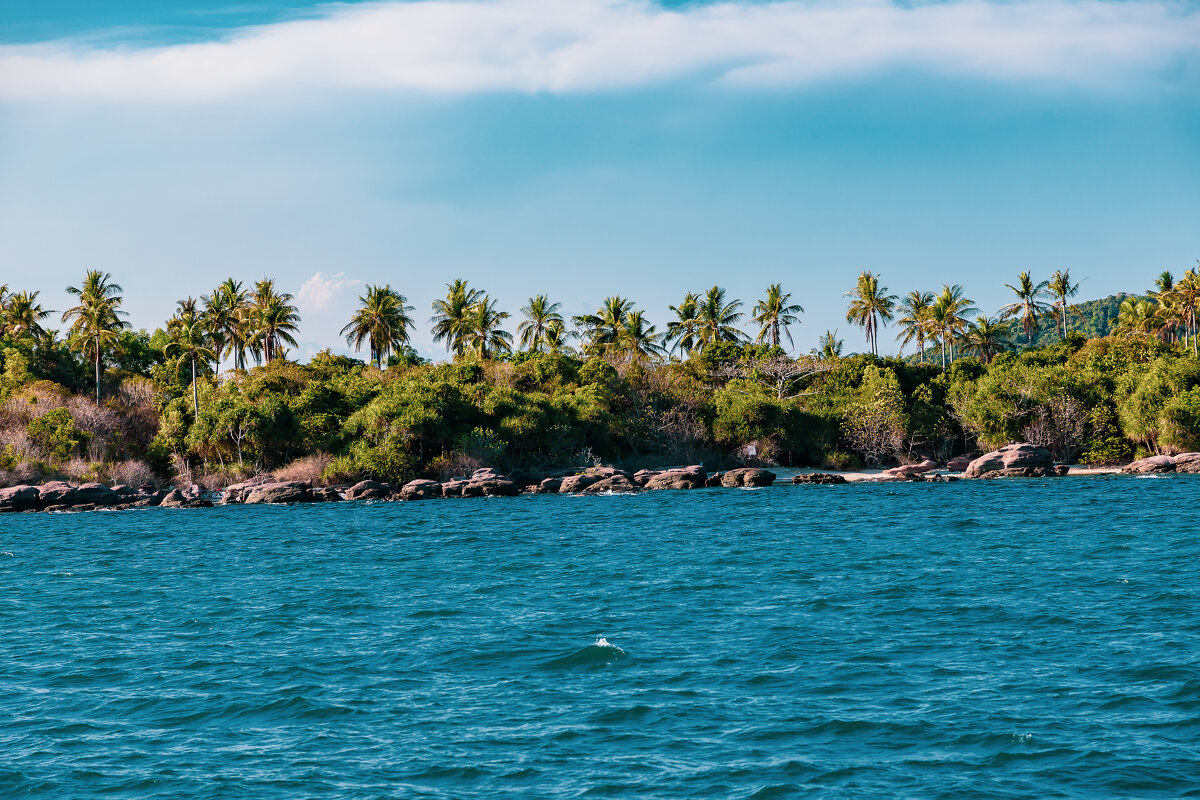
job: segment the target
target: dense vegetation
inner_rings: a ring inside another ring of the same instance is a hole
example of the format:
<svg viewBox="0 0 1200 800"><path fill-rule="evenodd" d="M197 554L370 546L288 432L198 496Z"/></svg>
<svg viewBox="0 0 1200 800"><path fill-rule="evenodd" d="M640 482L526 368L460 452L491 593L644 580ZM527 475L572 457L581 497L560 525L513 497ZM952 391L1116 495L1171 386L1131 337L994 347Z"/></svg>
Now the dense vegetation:
<svg viewBox="0 0 1200 800"><path fill-rule="evenodd" d="M872 353L843 356L844 342L828 331L812 354L792 358L783 348L804 309L776 284L747 313L719 287L686 295L661 334L627 298L609 297L595 313L565 320L546 296L531 297L513 334L505 329L511 317L482 291L456 280L433 306L432 331L452 355L448 363L426 363L407 346L414 308L390 287L369 286L343 333L352 347L368 349L367 362L323 351L304 365L287 358L301 319L290 297L265 279L248 290L232 278L201 300L184 299L169 322L153 333L128 329L121 306L123 291L108 275L92 271L70 294L78 304L62 313L65 335L49 329L36 292L0 293L0 482L15 483L55 476L132 483L177 477L217 485L261 471L325 481L463 474L480 465L523 467L752 461L845 468L989 449L1020 439L1046 445L1061 460L1111 464L1145 453L1200 449L1200 380L1195 313L1200 279L1190 271L1178 283L1165 273L1150 293L1070 305L1077 288L1062 271L1041 284L1022 272L1011 286L1015 299L994 318L981 315L959 285L895 298L874 274L863 273L850 293L847 320L862 327ZM889 322L919 351L906 359L873 355Z"/></svg>

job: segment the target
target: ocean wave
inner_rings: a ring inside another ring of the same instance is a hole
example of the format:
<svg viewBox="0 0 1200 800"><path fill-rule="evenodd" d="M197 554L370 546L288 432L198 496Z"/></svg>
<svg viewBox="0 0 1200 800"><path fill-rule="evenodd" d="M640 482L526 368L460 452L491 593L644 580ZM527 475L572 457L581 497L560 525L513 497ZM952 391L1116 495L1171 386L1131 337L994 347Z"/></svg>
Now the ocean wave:
<svg viewBox="0 0 1200 800"><path fill-rule="evenodd" d="M547 669L568 670L602 668L614 663L625 660L629 657L626 651L620 647L611 643L605 637L598 637L594 643L544 662L542 666Z"/></svg>

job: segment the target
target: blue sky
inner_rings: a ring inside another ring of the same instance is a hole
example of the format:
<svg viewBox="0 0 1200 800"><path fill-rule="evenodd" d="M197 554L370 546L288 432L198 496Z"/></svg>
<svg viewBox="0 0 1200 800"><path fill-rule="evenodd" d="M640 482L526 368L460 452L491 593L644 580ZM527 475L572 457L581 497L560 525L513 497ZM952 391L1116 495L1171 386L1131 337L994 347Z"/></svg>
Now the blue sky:
<svg viewBox="0 0 1200 800"><path fill-rule="evenodd" d="M250 281L268 274L303 301L302 356L321 346L346 347L337 335L364 283L389 283L409 297L422 324L446 282L461 276L494 294L513 315L531 293L547 292L571 314L592 310L610 293L632 297L661 326L684 291L719 284L751 306L769 282L781 281L807 309L793 336L805 352L826 328L837 328L851 350L864 349L862 335L844 322L845 292L860 269L873 269L896 294L960 282L984 309L995 311L1021 268L1043 277L1060 267L1083 279L1083 298L1144 289L1163 268L1182 272L1200 256L1200 5L1157 2L1039 2L659 4L610 0L342 4L138 2L58 2L4 5L0 11L0 283L39 290L50 308L66 307L65 288L92 267L110 271L124 287L134 325L155 328L181 297L205 293L228 274ZM421 323L413 341L426 355L442 356Z"/></svg>

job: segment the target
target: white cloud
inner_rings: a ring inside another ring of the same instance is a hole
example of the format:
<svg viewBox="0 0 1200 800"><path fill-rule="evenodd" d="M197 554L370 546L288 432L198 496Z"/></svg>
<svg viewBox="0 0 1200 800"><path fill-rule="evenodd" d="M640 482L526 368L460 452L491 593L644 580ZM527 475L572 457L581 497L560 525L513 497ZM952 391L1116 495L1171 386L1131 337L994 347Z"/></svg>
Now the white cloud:
<svg viewBox="0 0 1200 800"><path fill-rule="evenodd" d="M769 3L723 3L668 10L645 0L431 0L336 8L325 17L247 28L221 41L146 48L126 46L101 48L69 42L0 47L0 99L58 98L192 101L261 91L351 89L411 90L448 93L489 91L570 92L642 87L688 78L737 85L792 86L893 68L915 66L952 74L1018 80L1047 80L1097 86L1193 62L1200 50L1200 6L1171 0L957 0L899 5L885 0L785 0Z"/></svg>
<svg viewBox="0 0 1200 800"><path fill-rule="evenodd" d="M346 279L343 272L327 276L321 272L317 272L303 283L297 295L297 304L301 312L328 312L331 308L333 301L342 289L361 284L359 279Z"/></svg>

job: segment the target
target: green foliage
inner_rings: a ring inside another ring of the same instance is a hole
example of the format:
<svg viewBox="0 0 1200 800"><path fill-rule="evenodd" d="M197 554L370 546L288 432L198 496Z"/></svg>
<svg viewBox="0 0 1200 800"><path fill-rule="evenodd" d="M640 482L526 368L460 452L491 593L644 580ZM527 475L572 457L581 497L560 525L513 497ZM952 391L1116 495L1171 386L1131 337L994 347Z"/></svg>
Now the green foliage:
<svg viewBox="0 0 1200 800"><path fill-rule="evenodd" d="M87 435L79 429L69 411L64 408L57 408L46 412L26 424L26 433L32 443L52 458L61 461L76 455L87 441Z"/></svg>

